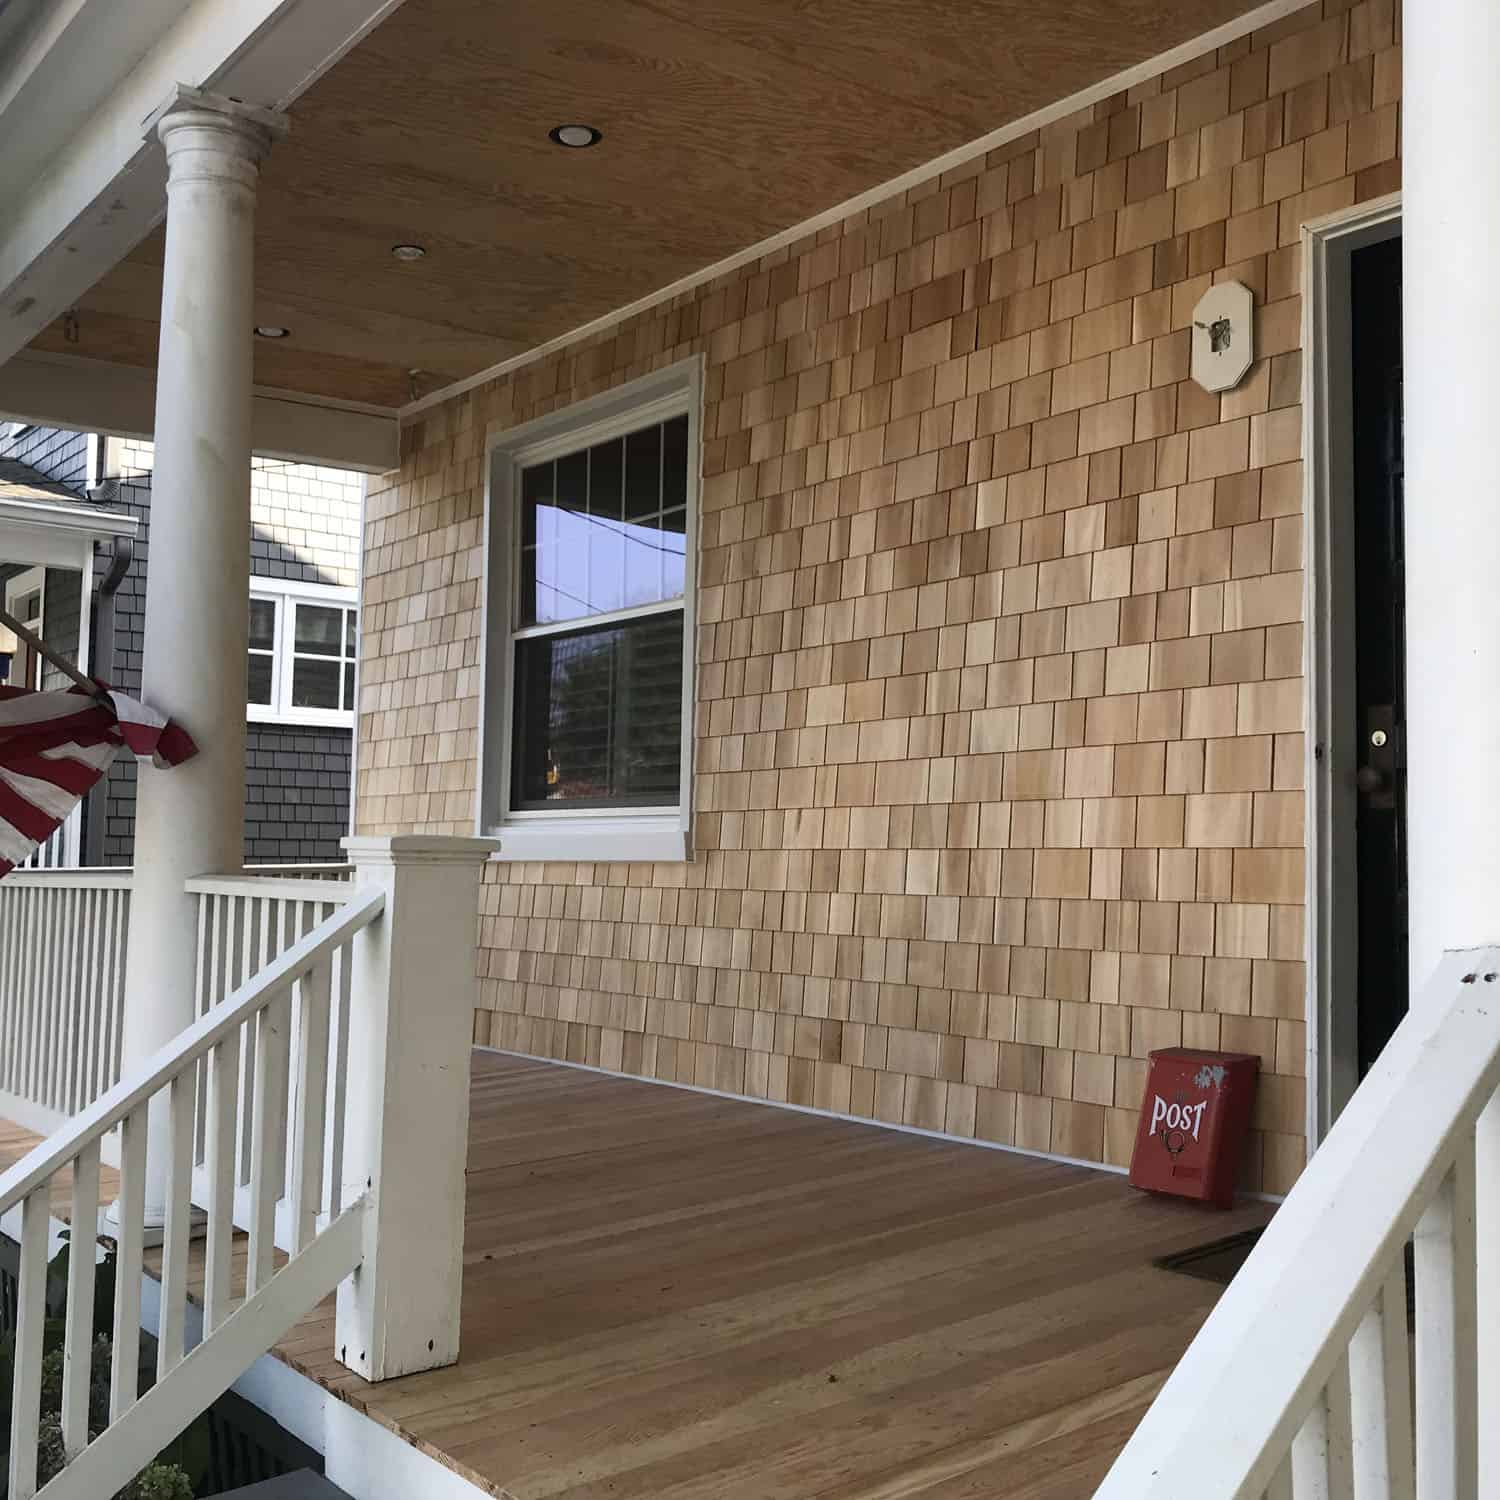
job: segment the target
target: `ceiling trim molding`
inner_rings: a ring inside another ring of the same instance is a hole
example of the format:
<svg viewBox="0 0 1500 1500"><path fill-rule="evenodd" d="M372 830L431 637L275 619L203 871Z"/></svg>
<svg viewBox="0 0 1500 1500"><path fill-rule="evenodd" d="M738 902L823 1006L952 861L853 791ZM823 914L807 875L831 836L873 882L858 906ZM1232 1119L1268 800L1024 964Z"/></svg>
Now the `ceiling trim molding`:
<svg viewBox="0 0 1500 1500"><path fill-rule="evenodd" d="M151 440L154 428L156 393L155 371L100 360L28 351L0 365L0 417L46 426ZM378 474L393 470L399 463L399 427L395 410L255 386L252 396L251 441L254 455Z"/></svg>
<svg viewBox="0 0 1500 1500"><path fill-rule="evenodd" d="M1263 4L1222 25L928 161L797 224L555 338L431 392L399 408L402 424L439 405L743 268L790 245L1029 134L1309 7L1317 0L1267 0Z"/></svg>

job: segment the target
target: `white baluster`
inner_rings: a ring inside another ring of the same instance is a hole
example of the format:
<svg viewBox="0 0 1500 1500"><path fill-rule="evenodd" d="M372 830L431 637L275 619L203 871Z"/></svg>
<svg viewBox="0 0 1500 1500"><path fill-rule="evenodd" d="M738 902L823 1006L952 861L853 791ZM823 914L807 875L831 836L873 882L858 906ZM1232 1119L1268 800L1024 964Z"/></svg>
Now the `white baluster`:
<svg viewBox="0 0 1500 1500"><path fill-rule="evenodd" d="M143 1103L122 1120L120 1147L119 1233L117 1242L116 1277L110 1398L110 1420L115 1421L137 1400L138 1380L147 1136L147 1106Z"/></svg>
<svg viewBox="0 0 1500 1500"><path fill-rule="evenodd" d="M1483 1500L1500 1500L1500 1093L1490 1099L1480 1117L1476 1128L1476 1243L1484 1249L1476 1258L1476 1353L1477 1359L1476 1408L1489 1418L1480 1424L1478 1434L1478 1468Z"/></svg>
<svg viewBox="0 0 1500 1500"><path fill-rule="evenodd" d="M181 1360L185 1352L185 1325L191 1217L195 1070L188 1070L174 1078L168 1089L168 1136L167 1197L163 1236L163 1269L161 1278L157 1373L160 1380Z"/></svg>
<svg viewBox="0 0 1500 1500"><path fill-rule="evenodd" d="M331 1019L330 1070L331 1117L327 1137L327 1150L325 1172L329 1218L336 1217L342 1209L349 1036L349 1018L352 954L350 944L345 944L336 951L333 983L335 1003Z"/></svg>
<svg viewBox="0 0 1500 1500"><path fill-rule="evenodd" d="M1290 1459L1293 1490L1298 1500L1330 1500L1328 1411L1324 1393L1320 1393L1293 1441Z"/></svg>
<svg viewBox="0 0 1500 1500"><path fill-rule="evenodd" d="M221 1325L231 1311L231 1264L234 1230L234 1197L237 1180L236 1130L238 1115L239 1061L243 1028L238 1028L212 1048L208 1069L208 1117L205 1151L209 1177L204 1306L204 1336Z"/></svg>
<svg viewBox="0 0 1500 1500"><path fill-rule="evenodd" d="M281 1194L283 1162L275 1148L277 1139L284 1139L290 1016L290 994L285 992L272 999L260 1013L256 1030L256 1053L251 1132L250 1213L246 1295L251 1295L269 1280L274 1266L275 1208Z"/></svg>
<svg viewBox="0 0 1500 1500"><path fill-rule="evenodd" d="M1414 1493L1410 1374L1404 1258L1399 1258L1351 1341L1349 1360L1351 1394L1354 1484L1359 1500L1412 1500Z"/></svg>
<svg viewBox="0 0 1500 1500"><path fill-rule="evenodd" d="M9 1500L30 1500L35 1494L44 1329L49 1215L48 1189L44 1186L30 1193L23 1202L20 1251L18 1313L14 1359L9 1466Z"/></svg>
<svg viewBox="0 0 1500 1500"><path fill-rule="evenodd" d="M61 1420L64 1449L71 1459L87 1445L93 1333L96 1257L96 1234L99 1206L99 1147L97 1141L85 1147L74 1160L65 1330Z"/></svg>
<svg viewBox="0 0 1500 1500"><path fill-rule="evenodd" d="M297 1038L298 1076L293 1122L293 1144L289 1200L291 1224L290 1251L295 1255L313 1238L322 1201L328 1065L331 962L317 964L297 985L298 1034Z"/></svg>
<svg viewBox="0 0 1500 1500"><path fill-rule="evenodd" d="M1352 1419L1349 1364L1347 1354L1338 1360L1324 1393L1324 1401L1327 1414L1328 1470L1328 1492L1331 1500L1354 1500Z"/></svg>
<svg viewBox="0 0 1500 1500"><path fill-rule="evenodd" d="M1421 1500L1475 1500L1477 1489L1477 1446L1475 1316L1475 1276L1476 1272L1474 1156L1472 1138L1462 1143L1456 1160L1418 1224L1414 1239L1416 1307L1416 1491Z"/></svg>

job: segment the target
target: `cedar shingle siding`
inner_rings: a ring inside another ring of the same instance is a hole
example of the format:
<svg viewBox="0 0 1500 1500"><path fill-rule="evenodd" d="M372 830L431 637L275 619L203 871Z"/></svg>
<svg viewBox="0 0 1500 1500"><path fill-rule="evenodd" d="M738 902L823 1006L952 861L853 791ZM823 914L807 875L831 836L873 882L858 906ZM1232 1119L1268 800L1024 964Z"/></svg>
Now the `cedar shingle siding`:
<svg viewBox="0 0 1500 1500"><path fill-rule="evenodd" d="M692 864L491 865L483 892L480 1042L1106 1162L1127 1160L1148 1050L1177 1042L1252 1051L1263 1059L1248 1184L1284 1191L1304 1162L1304 938L1300 225L1398 187L1399 39L1389 0L1327 1L425 413L405 431L403 465L368 495L359 820L364 831L471 831L476 794L485 437L696 352L707 358ZM1188 380L1190 311L1216 275L1254 288L1259 359L1238 390L1212 396Z"/></svg>

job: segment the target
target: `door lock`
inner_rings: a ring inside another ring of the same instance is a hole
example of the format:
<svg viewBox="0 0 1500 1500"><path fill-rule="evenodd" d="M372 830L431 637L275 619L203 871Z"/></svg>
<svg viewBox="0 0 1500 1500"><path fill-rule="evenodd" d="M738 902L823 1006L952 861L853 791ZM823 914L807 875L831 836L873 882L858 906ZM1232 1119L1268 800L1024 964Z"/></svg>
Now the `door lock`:
<svg viewBox="0 0 1500 1500"><path fill-rule="evenodd" d="M1368 808L1380 810L1393 810L1396 805L1396 774L1398 767L1398 747L1394 705L1380 704L1366 707L1367 749L1363 764L1357 768L1355 780Z"/></svg>

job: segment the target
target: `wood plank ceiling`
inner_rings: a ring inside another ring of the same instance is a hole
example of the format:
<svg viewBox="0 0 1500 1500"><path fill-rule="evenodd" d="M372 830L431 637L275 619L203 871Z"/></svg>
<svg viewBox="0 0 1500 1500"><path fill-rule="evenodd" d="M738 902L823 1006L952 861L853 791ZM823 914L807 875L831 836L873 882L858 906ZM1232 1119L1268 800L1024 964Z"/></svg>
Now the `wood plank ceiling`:
<svg viewBox="0 0 1500 1500"><path fill-rule="evenodd" d="M569 331L1045 105L1192 38L1246 10L1246 0L549 0L409 0L293 107L293 133L266 162L257 218L257 322L289 327L289 339L256 341L256 381L266 386L393 406ZM137 365L154 365L163 237L158 229L81 301L75 327L51 326L34 346ZM548 129L575 120L603 131L598 147L570 152L549 142ZM402 241L425 245L425 259L401 264L389 252Z"/></svg>

